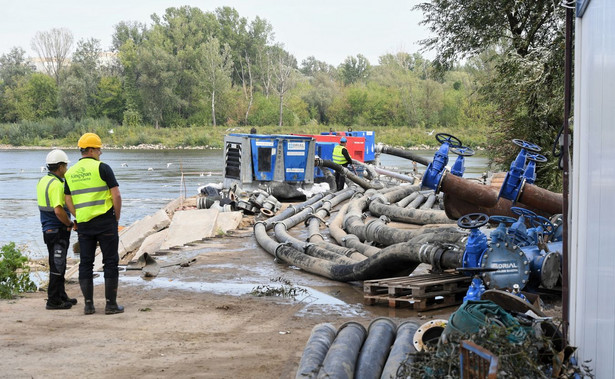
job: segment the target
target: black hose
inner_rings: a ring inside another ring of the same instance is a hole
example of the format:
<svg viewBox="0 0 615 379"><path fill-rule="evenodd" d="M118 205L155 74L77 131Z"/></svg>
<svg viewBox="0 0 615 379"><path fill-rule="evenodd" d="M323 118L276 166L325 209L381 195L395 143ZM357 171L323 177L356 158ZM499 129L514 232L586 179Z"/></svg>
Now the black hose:
<svg viewBox="0 0 615 379"><path fill-rule="evenodd" d="M351 172L346 168L333 162L328 160L316 159L316 166L329 168L345 176L350 180L358 185L364 189L377 189L385 187L380 183L372 183L356 175Z"/></svg>
<svg viewBox="0 0 615 379"><path fill-rule="evenodd" d="M422 225L433 224L440 224L455 223L455 221L448 218L445 212L436 210L408 209L390 205L386 205L378 201L372 201L369 206L370 212L375 215L378 216L384 215L395 221Z"/></svg>
<svg viewBox="0 0 615 379"><path fill-rule="evenodd" d="M356 322L347 322L341 326L337 333L336 337L328 351L318 375L317 378L354 379L354 375L357 358L366 336L366 330L362 325Z"/></svg>
<svg viewBox="0 0 615 379"><path fill-rule="evenodd" d="M462 250L453 250L450 246L443 246L436 244L415 243L411 241L390 246L363 261L351 264L337 264L326 259L311 256L288 245L279 243L273 240L267 233L263 222L259 222L254 227L254 234L259 245L275 258L314 274L338 281L358 281L396 276L408 275L421 263L431 264L435 269L443 269L461 267Z"/></svg>
<svg viewBox="0 0 615 379"><path fill-rule="evenodd" d="M413 342L413 338L416 331L419 327L416 323L408 321L399 325L397 329L397 336L394 342L380 378L385 379L397 378L397 372L402 362L407 361L410 356L410 354L416 352Z"/></svg>
<svg viewBox="0 0 615 379"><path fill-rule="evenodd" d="M335 339L336 333L334 326L328 323L324 323L317 325L313 328L309 339L304 350L299 364L299 368L296 374L296 379L316 378L321 366L334 339Z"/></svg>
<svg viewBox="0 0 615 379"><path fill-rule="evenodd" d="M428 159L421 156L410 151L399 149L384 145L378 145L376 148L376 152L386 154L392 155L404 158L414 161L423 165L427 166L431 163Z"/></svg>
<svg viewBox="0 0 615 379"><path fill-rule="evenodd" d="M368 335L361 349L356 366L355 379L375 379L380 378L383 369L388 357L391 346L395 339L397 326L394 322L387 318L377 318L370 323L368 330Z"/></svg>

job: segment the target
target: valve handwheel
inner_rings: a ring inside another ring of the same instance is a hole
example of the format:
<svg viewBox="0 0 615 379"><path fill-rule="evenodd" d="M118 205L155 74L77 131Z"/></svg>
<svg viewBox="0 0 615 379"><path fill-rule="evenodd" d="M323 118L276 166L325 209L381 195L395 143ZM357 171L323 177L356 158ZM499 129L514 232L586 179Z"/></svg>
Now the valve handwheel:
<svg viewBox="0 0 615 379"><path fill-rule="evenodd" d="M485 214L481 213L474 213L465 215L458 219L457 224L460 227L466 229L474 229L479 228L487 224L489 220L489 216Z"/></svg>
<svg viewBox="0 0 615 379"><path fill-rule="evenodd" d="M444 133L437 133L435 137L437 141L441 144L448 143L451 147L455 147L459 148L462 147L462 142L456 137L450 134Z"/></svg>
<svg viewBox="0 0 615 379"><path fill-rule="evenodd" d="M547 158L545 156L538 153L532 151L532 152L527 153L526 157L527 157L528 160L533 161L537 163L542 163L547 162Z"/></svg>
<svg viewBox="0 0 615 379"><path fill-rule="evenodd" d="M542 226L544 231L543 230L543 234L549 236L553 234L555 230L555 226L552 224L550 220L542 216L536 214L536 218L531 221L533 226L537 227L538 226Z"/></svg>
<svg viewBox="0 0 615 379"><path fill-rule="evenodd" d="M533 143L529 142L519 139L513 139L512 142L524 149L535 152L540 152L541 148L537 145Z"/></svg>
<svg viewBox="0 0 615 379"><path fill-rule="evenodd" d="M507 216L495 215L489 218L490 221L500 223L511 224L517 221L515 218Z"/></svg>
<svg viewBox="0 0 615 379"><path fill-rule="evenodd" d="M469 147L462 146L460 147L453 147L449 150L452 152L460 156L465 156L463 157L472 156L475 154L475 151Z"/></svg>
<svg viewBox="0 0 615 379"><path fill-rule="evenodd" d="M537 214L534 212L530 210L524 208L518 207L510 207L511 211L516 214L520 216L523 216L530 219L531 220L536 218Z"/></svg>

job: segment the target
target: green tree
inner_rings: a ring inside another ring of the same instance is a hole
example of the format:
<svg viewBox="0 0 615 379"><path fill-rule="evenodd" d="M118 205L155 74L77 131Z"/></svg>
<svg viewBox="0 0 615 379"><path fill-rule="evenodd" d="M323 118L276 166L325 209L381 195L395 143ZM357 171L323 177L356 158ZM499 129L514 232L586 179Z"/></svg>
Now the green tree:
<svg viewBox="0 0 615 379"><path fill-rule="evenodd" d="M52 117L57 115L57 88L53 79L45 74L35 73L26 77L22 77L13 88L8 88L5 93L5 118L13 122L22 121L31 121L40 120L47 117Z"/></svg>
<svg viewBox="0 0 615 379"><path fill-rule="evenodd" d="M72 57L72 63L68 71L68 76L72 76L83 83L86 99L86 110L85 115L91 117L96 117L101 115L97 113L98 109L96 99L99 82L102 75L100 63L100 59L102 51L99 40L92 38L85 40L80 40L77 44L76 50ZM81 118L73 114L71 118L79 120Z"/></svg>
<svg viewBox="0 0 615 379"><path fill-rule="evenodd" d="M273 80L273 87L279 98L279 117L278 126L283 126L283 109L285 96L287 92L295 87L297 80L296 70L297 66L296 58L282 48L279 44L271 49Z"/></svg>
<svg viewBox="0 0 615 379"><path fill-rule="evenodd" d="M201 57L198 68L198 76L205 90L209 97L211 108L212 121L214 128L217 124L216 117L216 103L217 97L230 89L231 85L232 62L230 54L230 46L224 45L221 50L220 44L217 38L211 38L207 43L203 44L199 50Z"/></svg>
<svg viewBox="0 0 615 379"><path fill-rule="evenodd" d="M87 115L87 90L85 82L74 76L68 76L62 83L59 88L58 100L60 112L63 117L66 117L72 120L81 120Z"/></svg>
<svg viewBox="0 0 615 379"><path fill-rule="evenodd" d="M493 132L489 140L490 145L488 150L505 168L518 152L518 148L507 142L514 138L524 139L549 148L563 123L563 92L564 8L556 6L549 0L523 1L491 0L464 1L460 0L433 0L428 3L422 3L417 6L425 15L424 22L435 35L423 41L424 47L436 49L436 65L440 67L451 67L454 60L462 57L481 58L483 66L491 66L494 70L485 72L479 71L484 99L495 104L496 112L492 113ZM550 188L556 188L561 185L560 176L553 171L554 164L550 163L538 171L538 184Z"/></svg>
<svg viewBox="0 0 615 379"><path fill-rule="evenodd" d="M363 55L359 54L355 57L351 56L347 57L343 63L338 67L339 74L344 84L347 85L359 82L365 80L369 75L371 68L369 61Z"/></svg>
<svg viewBox="0 0 615 379"><path fill-rule="evenodd" d="M100 79L95 97L97 111L96 113L100 115L111 119L117 122L118 124L122 122L125 108L125 102L123 96L121 80L117 77L113 76L107 76Z"/></svg>

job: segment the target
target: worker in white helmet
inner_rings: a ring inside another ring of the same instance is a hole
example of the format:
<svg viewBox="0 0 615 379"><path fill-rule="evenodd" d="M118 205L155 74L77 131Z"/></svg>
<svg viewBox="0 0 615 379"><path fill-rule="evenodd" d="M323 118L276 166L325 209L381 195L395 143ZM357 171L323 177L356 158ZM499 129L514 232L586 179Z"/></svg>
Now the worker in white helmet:
<svg viewBox="0 0 615 379"><path fill-rule="evenodd" d="M76 298L69 298L65 290L65 280L64 276L66 268L67 251L69 246L71 230L74 226L65 203L64 188L64 177L69 162L67 154L63 150L53 149L46 158L47 175L40 179L37 185L37 198L44 241L47 247L49 256L49 274L48 297L45 309L55 310L60 309L69 309L78 302Z"/></svg>

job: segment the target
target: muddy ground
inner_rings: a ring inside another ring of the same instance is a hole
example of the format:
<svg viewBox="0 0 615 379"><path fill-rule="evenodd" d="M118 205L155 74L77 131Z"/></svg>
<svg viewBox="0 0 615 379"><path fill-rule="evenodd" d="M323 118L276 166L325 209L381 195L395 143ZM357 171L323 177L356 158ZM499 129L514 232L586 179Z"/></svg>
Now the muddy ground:
<svg viewBox="0 0 615 379"><path fill-rule="evenodd" d="M46 292L31 293L15 300L0 300L0 352L0 377L13 378L90 377L104 378L137 377L258 378L293 378L313 326L327 321L338 327L348 321L357 321L367 327L372 320L381 316L389 317L398 323L412 318L421 324L432 318L445 318L454 309L422 314L406 309L392 309L384 305L363 305L363 283L341 283L328 280L273 261L272 257L256 245L251 228L247 227L224 237L211 239L179 251L155 257L162 267L159 277L149 280L141 279L139 270L121 272L118 303L125 306L125 314L104 315L104 288L102 275L95 279L95 315L83 315L83 300L76 279L70 279L66 291L80 302L70 310L45 310ZM257 297L249 293L259 285L265 289L279 286L278 277L290 281L295 289L303 289L295 299L284 297ZM193 258L197 259L188 268L171 264Z"/></svg>
<svg viewBox="0 0 615 379"><path fill-rule="evenodd" d="M337 328L347 321L356 321L366 326L377 317L389 317L398 324L409 319L421 324L433 319L447 319L456 307L422 313L406 308L389 308L386 304L364 305L362 283L341 283L328 280L276 262L257 245L248 226L225 236L211 239L180 250L156 257L162 268L158 277L148 280L141 278L139 270L121 272L118 303L125 306L125 314L104 315L104 288L102 275L95 279L95 315L83 315L83 301L77 281L71 278L66 291L80 302L70 310L45 311L46 292L31 293L12 301L0 300L0 378L65 378L69 377L124 378L132 377L153 378L167 377L196 378L294 378L304 348L313 327L319 323L330 322ZM278 277L288 281L300 292L295 299L287 297L258 297L249 293L259 285L264 289L279 287ZM184 268L174 263L195 259L190 266Z"/></svg>

